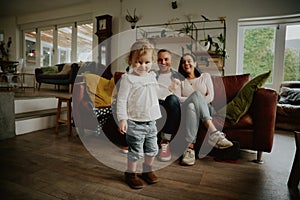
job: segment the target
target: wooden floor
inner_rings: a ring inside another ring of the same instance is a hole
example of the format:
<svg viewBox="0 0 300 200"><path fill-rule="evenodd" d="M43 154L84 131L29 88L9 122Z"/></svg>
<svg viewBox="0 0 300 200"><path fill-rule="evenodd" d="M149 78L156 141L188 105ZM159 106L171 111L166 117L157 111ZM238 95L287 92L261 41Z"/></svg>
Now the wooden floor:
<svg viewBox="0 0 300 200"><path fill-rule="evenodd" d="M242 151L241 156L237 163L228 163L216 162L210 157L198 160L194 166L186 167L179 165L177 161L166 167L155 172L160 180L157 184L147 185L141 190L130 189L123 181L123 172L112 169L104 165L92 156L86 149L79 137L75 136L76 132L70 137L66 137L66 127L60 126L60 133L56 136L54 128L35 132L0 141L0 199L39 199L43 200L54 199L85 199L89 200L110 199L189 199L222 200L226 199L247 200L294 199L288 189L286 184L292 164L295 148L293 133L277 131L275 138L273 151L269 154L263 154L264 164L257 164L252 162L256 155L249 151Z"/></svg>
<svg viewBox="0 0 300 200"><path fill-rule="evenodd" d="M45 88L41 88L39 91L36 87L35 89L33 88L0 88L0 95L2 91L3 92L14 92L15 96L15 99L23 99L41 97L54 97L58 95L65 94L69 94L67 89L63 88L59 90L53 86L52 85Z"/></svg>

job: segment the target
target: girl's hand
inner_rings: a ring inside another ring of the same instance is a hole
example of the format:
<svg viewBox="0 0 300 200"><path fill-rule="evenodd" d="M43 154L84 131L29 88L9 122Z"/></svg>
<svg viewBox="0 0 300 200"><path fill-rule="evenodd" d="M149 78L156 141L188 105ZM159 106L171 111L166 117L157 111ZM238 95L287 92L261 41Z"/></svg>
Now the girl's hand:
<svg viewBox="0 0 300 200"><path fill-rule="evenodd" d="M118 127L120 133L123 134L125 134L127 131L128 127L127 120L120 120L118 125L119 129Z"/></svg>
<svg viewBox="0 0 300 200"><path fill-rule="evenodd" d="M172 81L171 85L168 87L169 91L173 92L174 93L177 88L181 85L181 83L179 79L174 78Z"/></svg>

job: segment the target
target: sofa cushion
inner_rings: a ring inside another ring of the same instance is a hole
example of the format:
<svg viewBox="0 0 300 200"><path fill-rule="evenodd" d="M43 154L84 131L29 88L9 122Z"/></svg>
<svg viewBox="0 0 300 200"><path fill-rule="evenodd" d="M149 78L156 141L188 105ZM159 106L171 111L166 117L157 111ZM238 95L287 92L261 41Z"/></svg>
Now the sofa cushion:
<svg viewBox="0 0 300 200"><path fill-rule="evenodd" d="M295 120L299 121L300 115L300 105L283 104L277 104L277 110L276 112L277 116L282 116L289 117L290 120L294 119Z"/></svg>
<svg viewBox="0 0 300 200"><path fill-rule="evenodd" d="M70 74L71 70L71 67L72 63L68 63L64 64L64 65L61 71L57 73L60 74Z"/></svg>
<svg viewBox="0 0 300 200"><path fill-rule="evenodd" d="M54 74L59 72L58 67L56 66L50 66L46 67L42 67L41 69L44 74Z"/></svg>
<svg viewBox="0 0 300 200"><path fill-rule="evenodd" d="M271 71L267 72L259 75L248 82L229 103L218 111L218 113L226 117L226 118L229 122L233 124L237 123L242 116L247 112L251 105L253 100L254 92L264 84L267 80L271 73Z"/></svg>
<svg viewBox="0 0 300 200"><path fill-rule="evenodd" d="M95 107L99 108L97 107L107 106L111 104L112 100L112 94L115 86L114 82L114 78L113 78L109 80L94 74L85 73L83 75L86 83L88 95L93 102Z"/></svg>
<svg viewBox="0 0 300 200"><path fill-rule="evenodd" d="M243 115L237 123L233 124L227 120L225 120L223 116L216 114L218 115L213 116L213 122L217 129L221 130L234 129L249 129L253 128L253 118L251 114L247 113L248 114Z"/></svg>
<svg viewBox="0 0 300 200"><path fill-rule="evenodd" d="M275 124L276 129L283 129L292 131L296 130L300 130L300 125L299 121L300 115L300 105L282 104L277 104L276 119L276 126Z"/></svg>
<svg viewBox="0 0 300 200"><path fill-rule="evenodd" d="M214 94L213 107L217 110L223 107L224 106L234 98L242 87L251 79L250 74L243 74L239 75L219 76L212 76L212 80L214 87Z"/></svg>
<svg viewBox="0 0 300 200"><path fill-rule="evenodd" d="M42 73L44 74L39 75L39 79L43 79L45 80L50 79L55 81L56 80L65 80L69 78L69 75L67 74L49 73L50 74L46 73L47 74Z"/></svg>

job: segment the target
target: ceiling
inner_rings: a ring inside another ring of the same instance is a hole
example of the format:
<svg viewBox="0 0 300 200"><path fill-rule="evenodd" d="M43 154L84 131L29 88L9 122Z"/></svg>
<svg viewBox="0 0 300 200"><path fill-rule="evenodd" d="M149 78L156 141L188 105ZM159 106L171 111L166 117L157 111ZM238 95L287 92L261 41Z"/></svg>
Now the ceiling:
<svg viewBox="0 0 300 200"><path fill-rule="evenodd" d="M89 3L92 1L90 0L10 0L6 1L4 0L0 0L0 17L18 16L33 13L52 10L55 9L71 6L78 4Z"/></svg>

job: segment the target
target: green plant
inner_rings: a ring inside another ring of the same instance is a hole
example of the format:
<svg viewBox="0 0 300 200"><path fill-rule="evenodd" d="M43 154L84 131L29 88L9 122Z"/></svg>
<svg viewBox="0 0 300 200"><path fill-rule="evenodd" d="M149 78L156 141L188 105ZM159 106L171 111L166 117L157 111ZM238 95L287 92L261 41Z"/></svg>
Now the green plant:
<svg viewBox="0 0 300 200"><path fill-rule="evenodd" d="M216 54L220 54L221 55L225 58L229 57L228 56L226 51L227 50L222 47L223 46L225 42L225 38L221 32L219 36L217 36L218 41L217 42L213 41L213 38L209 35L208 35L206 40L208 43L209 41L211 46L210 46L209 50L211 50L211 47L214 47L214 50ZM220 45L221 44L223 45Z"/></svg>
<svg viewBox="0 0 300 200"><path fill-rule="evenodd" d="M187 34L188 36L191 32L193 28L193 24L191 23L185 23L183 29L182 27L181 32Z"/></svg>
<svg viewBox="0 0 300 200"><path fill-rule="evenodd" d="M11 46L12 40L11 36L10 38L9 36L7 44L5 46L5 42L3 40L0 44L0 52L1 56L0 59L10 60L9 59L9 50Z"/></svg>

